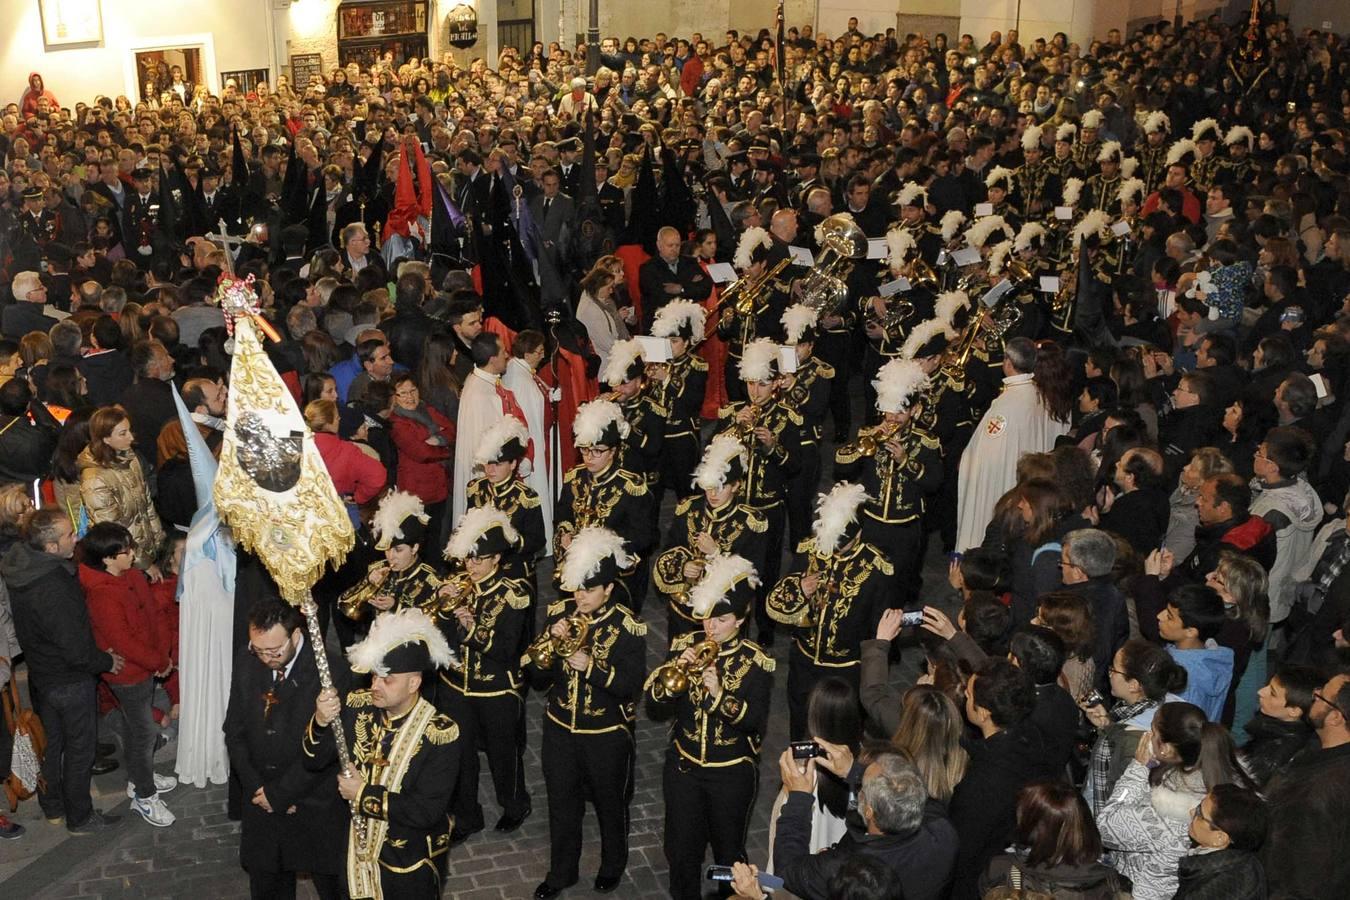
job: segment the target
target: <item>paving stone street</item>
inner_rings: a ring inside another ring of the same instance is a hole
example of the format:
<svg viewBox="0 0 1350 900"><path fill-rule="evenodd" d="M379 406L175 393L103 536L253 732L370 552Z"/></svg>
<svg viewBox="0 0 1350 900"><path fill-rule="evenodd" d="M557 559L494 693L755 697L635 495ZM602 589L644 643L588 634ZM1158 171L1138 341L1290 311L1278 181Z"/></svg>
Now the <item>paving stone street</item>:
<svg viewBox="0 0 1350 900"><path fill-rule="evenodd" d="M248 896L248 880L238 864L238 825L226 816L226 787L180 787L165 797L178 822L168 828L153 828L128 808L124 767L95 779L95 806L124 816L122 827L99 837L68 837L64 827L47 825L35 801L23 803L14 818L30 831L21 841L0 842L0 899L185 897L218 900ZM485 765L480 793L489 827L452 851L444 896L464 900L522 900L530 897L548 867L548 832L545 791L539 756L543 702L534 692L528 699L527 782L533 798L533 815L516 833L504 837L489 830L498 815ZM639 716L636 790L631 807L630 856L626 880L611 897L665 898L666 865L662 850L663 812L661 768L667 744L667 728L641 711ZM776 762L787 742L786 674L787 641L781 634L772 654L778 661L770 729L765 739L758 797L748 842L751 861L763 866L768 854L769 814L781 785ZM567 898L600 897L589 889L599 861L598 829L588 808L580 883L563 894ZM663 658L665 646L665 609L648 597L648 666ZM947 594L945 563L936 547L931 547L924 574L928 594ZM911 680L923 657L910 650L892 673L897 680ZM172 743L158 752L157 771L172 773L175 747ZM547 564L540 571L540 586L551 584ZM300 896L316 897L309 884L301 882ZM668 501L662 515L663 533L672 511ZM546 588L542 599L551 599L552 591Z"/></svg>

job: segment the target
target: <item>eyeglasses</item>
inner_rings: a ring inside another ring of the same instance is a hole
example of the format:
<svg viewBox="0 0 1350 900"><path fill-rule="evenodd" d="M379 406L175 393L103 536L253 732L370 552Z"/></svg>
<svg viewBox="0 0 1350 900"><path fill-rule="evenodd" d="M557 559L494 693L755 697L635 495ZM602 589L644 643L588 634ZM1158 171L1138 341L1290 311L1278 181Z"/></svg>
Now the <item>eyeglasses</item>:
<svg viewBox="0 0 1350 900"><path fill-rule="evenodd" d="M1203 802L1195 806L1192 812L1192 820L1198 819L1211 828L1217 830L1221 830L1214 821L1203 813Z"/></svg>
<svg viewBox="0 0 1350 900"><path fill-rule="evenodd" d="M602 456L610 451L610 448L604 447L597 447L594 446L581 448L580 452L583 457L589 457L593 458Z"/></svg>
<svg viewBox="0 0 1350 900"><path fill-rule="evenodd" d="M1079 565L1061 556L1059 563L1060 569L1073 568L1082 568Z"/></svg>
<svg viewBox="0 0 1350 900"><path fill-rule="evenodd" d="M401 389L395 392L396 396L404 398L419 396L419 389L415 387L410 387L412 388Z"/></svg>
<svg viewBox="0 0 1350 900"><path fill-rule="evenodd" d="M1344 716L1350 719L1350 714L1347 714L1345 710L1336 703L1329 699L1319 691L1313 691L1312 694L1315 700L1319 700L1339 712Z"/></svg>
<svg viewBox="0 0 1350 900"><path fill-rule="evenodd" d="M260 648L256 647L250 643L247 648L249 653L261 659L279 659L284 656L289 645L289 641L276 648Z"/></svg>

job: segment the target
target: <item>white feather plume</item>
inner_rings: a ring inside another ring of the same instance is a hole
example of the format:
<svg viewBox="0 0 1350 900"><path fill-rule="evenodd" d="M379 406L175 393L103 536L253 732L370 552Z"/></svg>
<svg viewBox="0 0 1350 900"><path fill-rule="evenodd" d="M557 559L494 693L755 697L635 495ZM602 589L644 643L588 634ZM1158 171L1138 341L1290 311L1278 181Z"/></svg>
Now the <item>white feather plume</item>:
<svg viewBox="0 0 1350 900"><path fill-rule="evenodd" d="M944 334L949 342L957 337L957 333L953 326L944 320L935 318L926 321L913 328L902 346L900 355L902 359L912 359L917 351L938 334Z"/></svg>
<svg viewBox="0 0 1350 900"><path fill-rule="evenodd" d="M942 215L940 222L941 234L944 242L950 243L955 237L961 227L966 221L966 216L960 210L952 209Z"/></svg>
<svg viewBox="0 0 1350 900"><path fill-rule="evenodd" d="M1084 182L1081 178L1071 177L1065 180L1062 191L1062 205L1070 207L1076 207L1079 201L1084 184Z"/></svg>
<svg viewBox="0 0 1350 900"><path fill-rule="evenodd" d="M1249 150L1252 146L1255 138L1251 129L1242 125L1234 125L1227 133L1224 138L1224 145L1230 146L1239 142L1245 142Z"/></svg>
<svg viewBox="0 0 1350 900"><path fill-rule="evenodd" d="M527 428L516 416L506 415L497 420L484 432L475 449L474 465L483 465L495 459L502 446L514 440L519 441L522 446L528 446L530 436Z"/></svg>
<svg viewBox="0 0 1350 900"><path fill-rule="evenodd" d="M970 297L965 291L953 290L937 295L935 302L935 317L950 324L954 322L955 317L958 312L970 308Z"/></svg>
<svg viewBox="0 0 1350 900"><path fill-rule="evenodd" d="M641 358L641 344L635 337L624 340L616 341L612 344L604 372L601 375L601 379L606 385L615 386L626 382L628 369Z"/></svg>
<svg viewBox="0 0 1350 900"><path fill-rule="evenodd" d="M887 231L886 240L889 253L886 262L893 272L898 270L905 263L909 256L916 248L916 244L912 236L906 229L898 226Z"/></svg>
<svg viewBox="0 0 1350 900"><path fill-rule="evenodd" d="M819 317L819 311L814 307L801 303L797 303L788 307L781 316L780 321L784 329L787 345L794 345L800 342L806 330L815 328Z"/></svg>
<svg viewBox="0 0 1350 900"><path fill-rule="evenodd" d="M1004 231L1008 237L1012 237L1012 230L1001 215L989 215L976 220L966 231L965 238L968 245L977 248L983 248L995 231Z"/></svg>
<svg viewBox="0 0 1350 900"><path fill-rule="evenodd" d="M1198 155L1198 150L1194 142L1188 138L1183 138L1176 141L1170 146L1165 159L1165 164L1170 166L1181 161L1182 157L1188 154Z"/></svg>
<svg viewBox="0 0 1350 900"><path fill-rule="evenodd" d="M1039 125L1030 125L1025 129L1021 139L1021 146L1024 151L1041 148L1041 142L1043 138L1044 128Z"/></svg>
<svg viewBox="0 0 1350 900"><path fill-rule="evenodd" d="M931 382L929 377L918 362L912 359L895 358L887 361L879 370L873 384L876 394L876 408L883 413L899 412L909 407L912 398L926 390Z"/></svg>
<svg viewBox="0 0 1350 900"><path fill-rule="evenodd" d="M742 579L746 579L751 587L759 587L760 579L752 563L740 555L717 553L707 557L702 578L690 591L690 605L695 618L706 618L717 603Z"/></svg>
<svg viewBox="0 0 1350 900"><path fill-rule="evenodd" d="M838 482L828 493L818 495L816 517L813 523L814 553L819 556L828 556L840 549L841 542L851 526L857 524L860 507L869 499L864 485L847 482Z"/></svg>
<svg viewBox="0 0 1350 900"><path fill-rule="evenodd" d="M393 543L402 540L404 536L400 526L407 517L414 516L424 525L429 522L429 517L420 498L408 492L395 490L386 495L380 502L371 522L371 529L377 544L387 541Z"/></svg>
<svg viewBox="0 0 1350 900"><path fill-rule="evenodd" d="M1212 117L1208 117L1198 121L1193 124L1191 134L1191 139L1198 143L1200 136L1204 134L1208 131L1212 131L1217 134L1221 134L1220 128L1216 119Z"/></svg>
<svg viewBox="0 0 1350 900"><path fill-rule="evenodd" d="M744 347L739 368L740 379L747 382L763 382L772 380L776 374L776 362L778 358L779 345L767 338L760 338L751 342Z"/></svg>
<svg viewBox="0 0 1350 900"><path fill-rule="evenodd" d="M900 190L898 196L898 204L902 206L907 205L912 205L916 199L923 198L920 205L926 202L926 191L924 187L916 182L911 181L905 183Z"/></svg>
<svg viewBox="0 0 1350 900"><path fill-rule="evenodd" d="M1116 198L1123 203L1132 198L1136 198L1135 202L1142 204L1144 197L1145 184L1141 179L1135 178L1127 178L1122 182Z"/></svg>
<svg viewBox="0 0 1350 900"><path fill-rule="evenodd" d="M743 271L753 263L752 254L757 246L772 247L772 239L770 235L764 228L756 226L746 229L739 241L733 261L736 268Z"/></svg>
<svg viewBox="0 0 1350 900"><path fill-rule="evenodd" d="M494 527L501 527L509 543L518 545L520 541L520 534L511 524L510 517L496 506L489 504L479 507L468 508L462 515L445 548L445 558L450 559L464 559L470 556L476 543L482 534Z"/></svg>
<svg viewBox="0 0 1350 900"><path fill-rule="evenodd" d="M1014 174L1013 170L1003 166L995 166L990 172L985 181L986 187L990 188L1001 182L1006 182L1006 189L1011 190L1012 181Z"/></svg>
<svg viewBox="0 0 1350 900"><path fill-rule="evenodd" d="M1002 273L1004 265L1012 251L1012 240L1004 240L993 247L988 258L988 271L990 275L996 275Z"/></svg>
<svg viewBox="0 0 1350 900"><path fill-rule="evenodd" d="M1019 253L1029 249L1034 241L1039 241L1043 243L1047 233L1044 226L1035 222L1027 222L1020 229L1014 240L1014 250Z"/></svg>
<svg viewBox="0 0 1350 900"><path fill-rule="evenodd" d="M384 612L376 616L365 639L349 648L347 657L354 671L361 673L373 672L382 675L389 674L383 665L384 656L390 651L402 645L415 642L426 644L433 665L438 668L444 668L453 664L457 659L441 630L426 612L416 607L407 607L396 611Z"/></svg>
<svg viewBox="0 0 1350 900"><path fill-rule="evenodd" d="M1103 143L1097 157L1097 162L1114 161L1121 151L1121 144L1117 141L1108 141Z"/></svg>
<svg viewBox="0 0 1350 900"><path fill-rule="evenodd" d="M630 428L620 407L609 399L597 399L583 404L578 407L573 423L574 441L579 446L591 446L597 443L608 425L612 422L616 423L620 439L626 439L630 433Z"/></svg>
<svg viewBox="0 0 1350 900"><path fill-rule="evenodd" d="M824 224L822 221L821 223L817 223L812 232L814 240L818 246L825 246L827 236L824 228Z"/></svg>
<svg viewBox="0 0 1350 900"><path fill-rule="evenodd" d="M1122 159L1120 166L1120 173L1123 179L1128 179L1133 178L1138 168L1139 162L1137 158L1133 157L1126 157Z"/></svg>
<svg viewBox="0 0 1350 900"><path fill-rule="evenodd" d="M561 584L574 589L596 574L606 558L613 557L620 570L631 569L639 559L626 551L626 539L609 528L601 526L586 526L575 533L568 547L561 566L560 577Z"/></svg>
<svg viewBox="0 0 1350 900"><path fill-rule="evenodd" d="M1072 247L1076 247L1086 238L1094 234L1099 235L1103 234L1110 225L1110 216L1105 210L1095 209L1087 212L1073 231Z"/></svg>
<svg viewBox="0 0 1350 900"><path fill-rule="evenodd" d="M731 434L724 432L715 436L705 449L701 460L693 475L693 485L703 490L716 490L725 486L732 460L739 458L743 470L748 464L748 452L744 444Z"/></svg>
<svg viewBox="0 0 1350 900"><path fill-rule="evenodd" d="M1083 129L1100 129L1104 121L1104 116L1102 112L1096 109L1092 109L1084 113L1081 119L1081 125Z"/></svg>
<svg viewBox="0 0 1350 900"><path fill-rule="evenodd" d="M1055 139L1058 142L1067 142L1072 143L1077 133L1077 126L1071 122L1067 122L1060 125L1056 130Z"/></svg>
<svg viewBox="0 0 1350 900"><path fill-rule="evenodd" d="M687 328L692 330L694 344L699 342L705 337L706 311L702 305L694 301L683 299L675 299L669 301L655 313L651 330L652 337L669 338Z"/></svg>
<svg viewBox="0 0 1350 900"><path fill-rule="evenodd" d="M1143 129L1145 133L1153 133L1160 130L1166 132L1170 131L1171 127L1170 119L1162 110L1156 110L1149 113L1145 119Z"/></svg>

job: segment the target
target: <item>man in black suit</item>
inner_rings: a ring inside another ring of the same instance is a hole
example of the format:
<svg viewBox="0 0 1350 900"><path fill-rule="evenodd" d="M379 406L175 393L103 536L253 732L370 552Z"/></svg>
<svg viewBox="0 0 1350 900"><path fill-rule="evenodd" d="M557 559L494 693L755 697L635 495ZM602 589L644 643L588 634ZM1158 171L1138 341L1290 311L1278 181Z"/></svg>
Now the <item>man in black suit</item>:
<svg viewBox="0 0 1350 900"><path fill-rule="evenodd" d="M152 174L149 168L136 168L132 174L134 189L128 196L122 212L121 230L127 258L133 260L139 268L147 269L158 254L163 255L171 238L163 230L169 219L168 211L161 208L159 197L152 189Z"/></svg>
<svg viewBox="0 0 1350 900"><path fill-rule="evenodd" d="M275 597L257 601L248 612L248 646L236 654L224 731L231 764L243 788L240 864L248 873L253 898L295 898L297 872L309 872L318 895L325 900L339 897L343 857L345 805L335 787L336 761L319 772L305 768L302 743L320 688L313 646L305 636L299 611ZM333 666L334 673L344 672L345 667Z"/></svg>
<svg viewBox="0 0 1350 900"><path fill-rule="evenodd" d="M643 334L648 333L656 311L672 299L680 298L700 302L711 294L712 281L693 258L680 256L681 237L677 229L668 226L661 228L657 235L657 256L642 264L639 271L639 285L642 298Z"/></svg>
<svg viewBox="0 0 1350 900"><path fill-rule="evenodd" d="M530 210L540 244L538 260L542 303L546 306L559 305L567 300L568 248L575 219L575 205L572 198L561 190L561 174L555 169L549 169L542 175L542 193L529 200Z"/></svg>
<svg viewBox="0 0 1350 900"><path fill-rule="evenodd" d="M164 425L178 415L173 399L171 381L174 374L174 361L164 345L154 339L134 343L129 356L136 381L122 393L119 403L128 414L136 440L136 449L152 468L157 464L157 438Z"/></svg>
<svg viewBox="0 0 1350 900"><path fill-rule="evenodd" d="M559 162L558 169L563 192L572 198L578 196L582 188L582 168L578 161L582 146L581 140L574 137L557 142L556 147L559 152Z"/></svg>

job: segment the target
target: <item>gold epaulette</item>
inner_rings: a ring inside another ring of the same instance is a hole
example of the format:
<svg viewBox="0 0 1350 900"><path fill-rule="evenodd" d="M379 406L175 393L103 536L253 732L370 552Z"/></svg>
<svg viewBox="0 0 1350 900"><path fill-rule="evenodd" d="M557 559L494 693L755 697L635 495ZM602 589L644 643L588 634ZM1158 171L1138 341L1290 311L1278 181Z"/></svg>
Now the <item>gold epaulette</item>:
<svg viewBox="0 0 1350 900"><path fill-rule="evenodd" d="M580 465L568 470L564 475L564 479L565 483L572 483L583 468Z"/></svg>
<svg viewBox="0 0 1350 900"><path fill-rule="evenodd" d="M694 632L689 632L679 635L671 641L670 649L673 655L678 655L678 653L692 646L696 640L701 642L704 638L702 630Z"/></svg>
<svg viewBox="0 0 1350 900"><path fill-rule="evenodd" d="M541 507L541 500L537 494L531 491L522 491L520 494L520 504L523 508L530 509Z"/></svg>
<svg viewBox="0 0 1350 900"><path fill-rule="evenodd" d="M840 445L836 451L835 456L835 460L836 464L851 464L862 458L862 453L859 445L855 442L849 442Z"/></svg>
<svg viewBox="0 0 1350 900"><path fill-rule="evenodd" d="M620 610L622 624L625 630L634 635L640 637L647 636L648 626L633 615L631 611L621 605Z"/></svg>
<svg viewBox="0 0 1350 900"><path fill-rule="evenodd" d="M559 616L565 611L567 604L566 600L561 599L549 605L546 610L546 614L551 617Z"/></svg>
<svg viewBox="0 0 1350 900"><path fill-rule="evenodd" d="M750 507L744 507L746 514L746 525L752 532L759 533L765 533L768 528L768 522L767 517Z"/></svg>
<svg viewBox="0 0 1350 900"><path fill-rule="evenodd" d="M369 689L360 689L349 692L346 698L345 705L350 708L361 708L373 706L373 699Z"/></svg>
<svg viewBox="0 0 1350 900"><path fill-rule="evenodd" d="M718 408L718 416L719 420L728 418L734 416L738 409L735 404L728 404Z"/></svg>
<svg viewBox="0 0 1350 900"><path fill-rule="evenodd" d="M870 566L885 575L890 576L894 574L894 569L893 565L881 552L878 548L868 542L865 546L871 557Z"/></svg>
<svg viewBox="0 0 1350 900"><path fill-rule="evenodd" d="M644 496L648 494L647 482L644 478L626 470L621 470L619 474L624 483L625 492L633 496Z"/></svg>
<svg viewBox="0 0 1350 900"><path fill-rule="evenodd" d="M708 362L701 357L693 354L690 359L690 367L696 371L705 372L709 370Z"/></svg>
<svg viewBox="0 0 1350 900"><path fill-rule="evenodd" d="M526 609L530 606L530 592L528 584L522 579L508 578L503 578L501 582L506 592L505 598L509 607L517 610Z"/></svg>
<svg viewBox="0 0 1350 900"><path fill-rule="evenodd" d="M790 407L782 406L783 409L788 420L794 425L801 427L804 423L804 418L795 410Z"/></svg>
<svg viewBox="0 0 1350 900"><path fill-rule="evenodd" d="M678 501L675 510L676 515L683 515L687 514L697 496L698 495L691 495Z"/></svg>
<svg viewBox="0 0 1350 900"><path fill-rule="evenodd" d="M428 723L425 730L425 735L428 741L435 745L445 745L451 743L459 738L459 729L457 724L448 716L441 714L436 714Z"/></svg>
<svg viewBox="0 0 1350 900"><path fill-rule="evenodd" d="M825 379L833 379L836 375L836 371L834 367L827 363L817 360L817 376Z"/></svg>
<svg viewBox="0 0 1350 900"><path fill-rule="evenodd" d="M743 644L747 646L752 652L751 660L756 665L766 672L772 674L776 669L776 662L772 657L765 653L758 644L748 640L744 640Z"/></svg>
<svg viewBox="0 0 1350 900"><path fill-rule="evenodd" d="M941 442L939 438L926 429L916 426L913 429L914 434L923 446L930 449L941 449Z"/></svg>
<svg viewBox="0 0 1350 900"><path fill-rule="evenodd" d="M814 537L806 537L799 542L796 548L796 553L808 553L812 551L814 547Z"/></svg>

